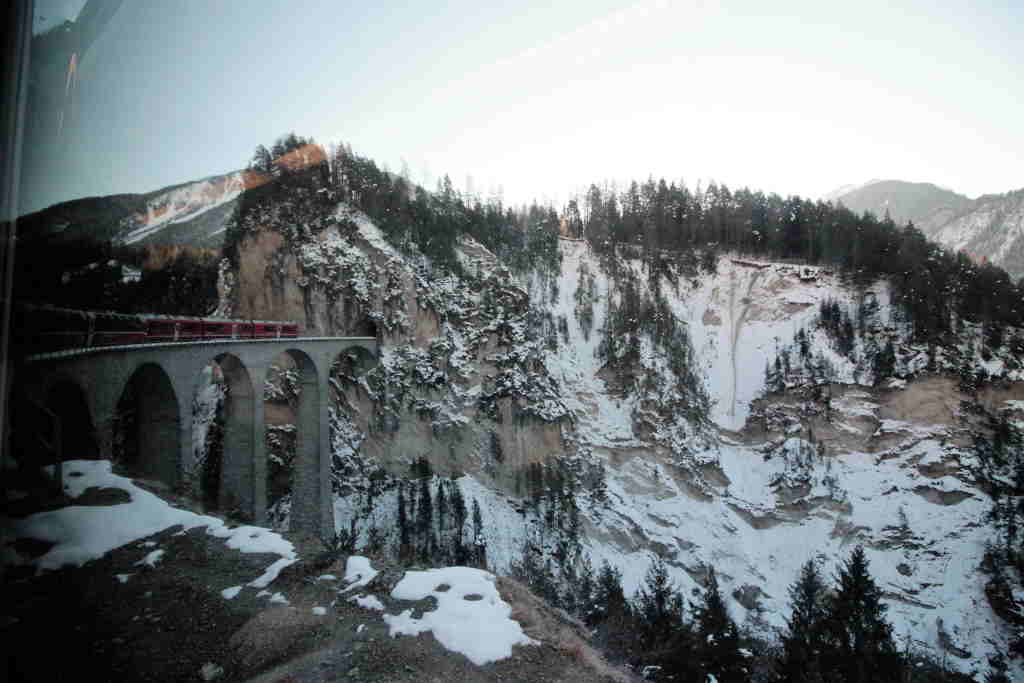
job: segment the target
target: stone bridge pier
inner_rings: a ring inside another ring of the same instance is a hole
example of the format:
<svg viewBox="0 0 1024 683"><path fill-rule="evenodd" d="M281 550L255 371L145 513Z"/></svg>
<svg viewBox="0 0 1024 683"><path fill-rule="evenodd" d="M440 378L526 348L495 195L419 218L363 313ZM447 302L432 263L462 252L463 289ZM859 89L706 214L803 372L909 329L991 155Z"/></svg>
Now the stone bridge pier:
<svg viewBox="0 0 1024 683"><path fill-rule="evenodd" d="M195 458L193 403L205 368L212 362L218 363L228 388L224 427L224 443L218 495L222 511L236 510L258 525L267 522L267 465L263 391L269 367L283 353L294 361L301 385L296 413L297 444L292 487L291 531L333 538L334 526L330 475L331 455L329 435L329 375L332 362L349 354L361 373L376 363L377 345L375 338L296 338L292 339L231 340L84 349L30 356L16 374L16 388L23 398L53 409L65 427L62 457L66 460L89 457L111 458L121 405L134 411L134 433L124 435L133 444L136 455L132 468L134 476L158 480L174 488L183 485ZM91 426L92 434L73 433Z"/></svg>

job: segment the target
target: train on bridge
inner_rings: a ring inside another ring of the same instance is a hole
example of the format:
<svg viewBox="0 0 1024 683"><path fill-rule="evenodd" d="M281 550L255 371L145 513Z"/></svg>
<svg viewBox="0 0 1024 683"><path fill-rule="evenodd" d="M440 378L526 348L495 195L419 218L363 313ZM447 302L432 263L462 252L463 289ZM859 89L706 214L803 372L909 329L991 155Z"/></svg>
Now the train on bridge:
<svg viewBox="0 0 1024 683"><path fill-rule="evenodd" d="M298 323L291 321L270 321L193 317L147 314L123 314L111 312L74 310L44 306L21 305L14 311L12 329L14 339L24 353L31 354L70 349L158 343L192 342L210 340L233 340L295 338L299 333Z"/></svg>

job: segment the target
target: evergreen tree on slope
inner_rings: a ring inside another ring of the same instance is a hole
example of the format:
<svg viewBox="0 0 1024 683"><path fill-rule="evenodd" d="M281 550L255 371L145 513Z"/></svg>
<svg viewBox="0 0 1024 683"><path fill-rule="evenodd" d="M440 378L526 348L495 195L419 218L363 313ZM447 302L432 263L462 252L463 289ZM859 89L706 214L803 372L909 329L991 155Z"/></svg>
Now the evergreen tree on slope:
<svg viewBox="0 0 1024 683"><path fill-rule="evenodd" d="M823 680L820 665L820 658L826 647L824 630L826 613L825 599L826 587L813 561L809 560L801 569L800 575L789 591L792 608L792 614L788 622L788 631L783 640L783 652L779 679L788 683L809 683Z"/></svg>
<svg viewBox="0 0 1024 683"><path fill-rule="evenodd" d="M739 652L740 646L739 631L729 613L720 591L714 570L709 568L709 577L701 603L694 607L694 641L693 657L698 663L704 677L713 676L720 683L741 683L749 679L743 656Z"/></svg>
<svg viewBox="0 0 1024 683"><path fill-rule="evenodd" d="M649 568L644 583L638 592L639 612L638 616L641 626L641 648L648 652L658 650L673 642L683 626L683 600L674 583L668 574L667 566L661 558L656 558Z"/></svg>
<svg viewBox="0 0 1024 683"><path fill-rule="evenodd" d="M881 600L881 592L869 572L867 559L863 547L858 545L839 572L837 592L829 603L825 629L828 648L822 659L822 671L829 673L829 680L836 679L847 683L896 682L900 680L901 660L892 637L892 628L885 618L887 607Z"/></svg>

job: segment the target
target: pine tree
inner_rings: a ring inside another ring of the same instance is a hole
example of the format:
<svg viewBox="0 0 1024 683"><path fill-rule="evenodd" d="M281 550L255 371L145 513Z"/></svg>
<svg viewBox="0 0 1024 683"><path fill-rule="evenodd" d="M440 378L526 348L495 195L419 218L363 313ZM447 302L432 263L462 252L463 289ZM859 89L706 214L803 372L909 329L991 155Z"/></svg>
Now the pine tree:
<svg viewBox="0 0 1024 683"><path fill-rule="evenodd" d="M584 553L578 559L578 566L574 572L574 580L567 582L567 597L565 601L571 611L585 621L595 608L595 578L591 562Z"/></svg>
<svg viewBox="0 0 1024 683"><path fill-rule="evenodd" d="M445 480L442 478L438 478L436 489L436 503L435 507L437 520L437 527L438 539L442 557L444 562L451 562L452 556L450 552L452 546L449 540L448 517L448 497L445 492Z"/></svg>
<svg viewBox="0 0 1024 683"><path fill-rule="evenodd" d="M870 681L900 681L900 658L892 637L892 628L885 618L887 607L881 600L881 592L870 575L866 555L862 546L858 545L839 572L837 592L828 605L825 628L828 650L822 661L822 670L830 672L846 683L866 683Z"/></svg>
<svg viewBox="0 0 1024 683"><path fill-rule="evenodd" d="M429 484L429 478L425 477L420 480L420 485L417 504L416 528L421 559L428 560L434 543L433 524L433 508Z"/></svg>
<svg viewBox="0 0 1024 683"><path fill-rule="evenodd" d="M659 557L654 560L648 569L643 585L638 592L638 616L642 632L640 641L642 649L649 651L659 649L673 640L683 623L683 600L669 574L665 562Z"/></svg>
<svg viewBox="0 0 1024 683"><path fill-rule="evenodd" d="M780 680L788 682L809 682L822 680L819 658L826 645L824 629L826 612L824 599L826 588L812 559L802 567L800 575L789 591L793 611L788 622L788 631L783 639L783 655L781 665Z"/></svg>
<svg viewBox="0 0 1024 683"><path fill-rule="evenodd" d="M709 567L708 581L701 601L694 609L694 629L695 633L694 656L699 665L703 675L712 675L721 683L743 682L749 679L742 655L739 652L739 634L737 626L730 616L720 591L714 569Z"/></svg>
<svg viewBox="0 0 1024 683"><path fill-rule="evenodd" d="M256 149L253 157L250 163L250 168L261 173L270 174L272 170L272 159L270 153L261 143Z"/></svg>
<svg viewBox="0 0 1024 683"><path fill-rule="evenodd" d="M486 543L486 538L483 529L483 523L481 510L477 500L474 498L472 507L473 511L473 565L482 568L486 568L487 564L486 555L487 550Z"/></svg>
<svg viewBox="0 0 1024 683"><path fill-rule="evenodd" d="M399 556L404 559L408 558L411 550L410 541L410 531L406 508L406 501L404 493L404 482L400 481L398 486L397 505L397 517L399 529L400 546L399 549Z"/></svg>
<svg viewBox="0 0 1024 683"><path fill-rule="evenodd" d="M630 657L635 655L637 647L637 629L633 610L624 593L622 585L622 572L605 561L598 574L593 597L593 608L587 616L586 623L595 629L595 641L621 657Z"/></svg>
<svg viewBox="0 0 1024 683"><path fill-rule="evenodd" d="M451 506L454 519L454 526L452 542L452 553L456 564L461 566L470 562L469 553L463 539L464 528L467 517L467 510L463 494L457 480L452 479L451 484Z"/></svg>
<svg viewBox="0 0 1024 683"><path fill-rule="evenodd" d="M614 618L620 618L629 613L629 606L626 600L622 584L622 574L620 570L611 566L606 559L598 575L594 597L595 608L587 624L593 625Z"/></svg>
<svg viewBox="0 0 1024 683"><path fill-rule="evenodd" d="M895 369L895 361L896 363L895 351L891 340L889 340L884 348L876 354L874 361L874 366L875 384L878 385L885 379L892 376Z"/></svg>

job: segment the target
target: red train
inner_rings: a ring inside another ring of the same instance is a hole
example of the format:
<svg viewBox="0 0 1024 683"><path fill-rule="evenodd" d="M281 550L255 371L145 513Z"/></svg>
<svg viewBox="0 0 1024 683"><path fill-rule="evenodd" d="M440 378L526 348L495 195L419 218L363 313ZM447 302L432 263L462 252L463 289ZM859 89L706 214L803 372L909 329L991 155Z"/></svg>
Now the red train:
<svg viewBox="0 0 1024 683"><path fill-rule="evenodd" d="M26 354L31 354L66 349L154 343L190 342L223 339L260 339L293 338L298 336L298 323L290 321L266 321L139 314L121 314L109 312L85 311L39 306L20 306L15 310L12 331L16 342Z"/></svg>

